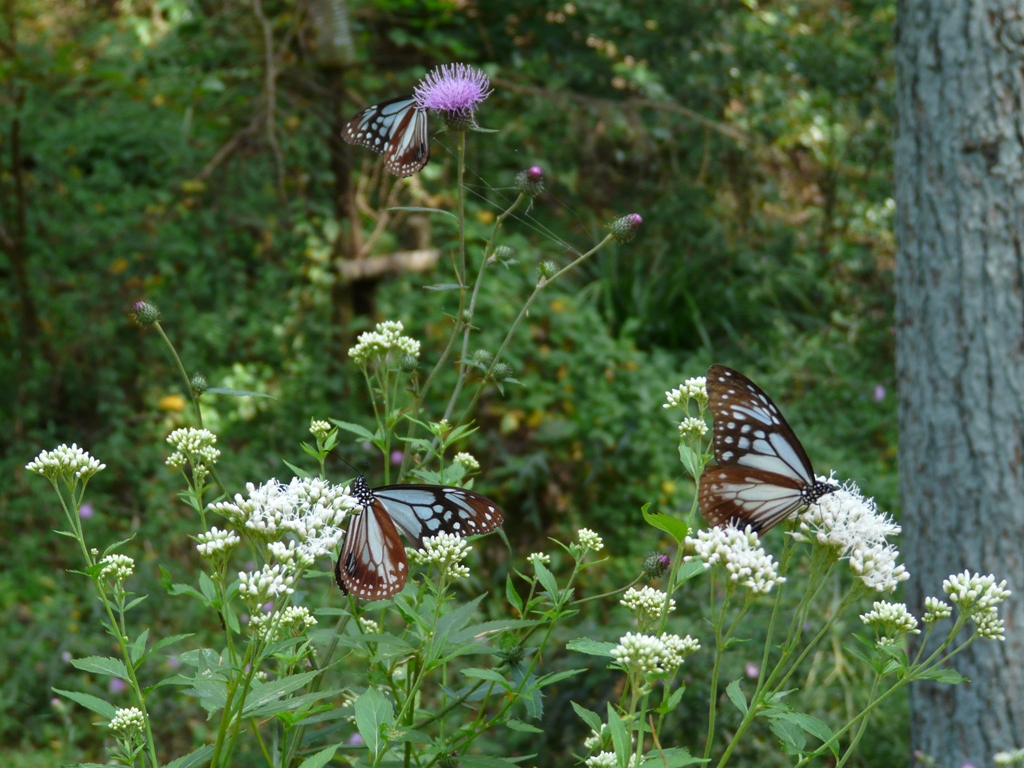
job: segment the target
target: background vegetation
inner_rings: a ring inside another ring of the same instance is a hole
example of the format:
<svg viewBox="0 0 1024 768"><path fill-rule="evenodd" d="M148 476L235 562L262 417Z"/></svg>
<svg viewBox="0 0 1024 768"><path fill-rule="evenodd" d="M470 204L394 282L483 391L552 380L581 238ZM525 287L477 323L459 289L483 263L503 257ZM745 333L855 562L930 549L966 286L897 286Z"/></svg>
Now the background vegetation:
<svg viewBox="0 0 1024 768"><path fill-rule="evenodd" d="M487 393L470 446L485 468L479 487L503 503L512 547L522 554L545 546L546 537L583 523L602 532L614 557L607 578L636 574L640 556L659 545L637 511L648 500L667 512L688 509L693 488L682 481L672 423L662 412L663 391L721 361L747 372L780 402L820 470L854 478L886 508L896 511L892 341L891 2L757 1L349 2L351 45L333 49L320 33L343 2L160 0L3 0L0 39L0 473L0 740L18 747L3 762L26 766L96 756L102 737L82 711L51 705L51 686L87 690L91 680L64 659L99 652L103 639L80 631L96 609L67 572L75 557L52 532L57 520L46 485L29 481L21 467L42 448L76 440L110 467L90 484L91 536L114 540L136 530L147 551L137 591L160 594L159 565L177 574L197 568L191 522L165 466L167 432L187 422L186 395L160 342L128 320L126 310L138 297L155 301L186 363L215 385L267 392L277 399L209 399L204 414L225 452L220 471L231 489L272 476L287 478L312 416L368 423L367 403L345 354L355 335L379 318L400 319L435 360L453 295L424 288L449 281L453 233L440 217L377 213L388 205L452 206L454 149L443 133L434 140L430 166L404 184L382 174L375 155L341 144L337 128L361 106L406 93L432 65L464 60L490 73L495 91L478 116L494 135L473 135L469 148L476 254L518 170L535 163L544 167L548 188L529 213L505 225L518 259L490 289L475 320L495 346L545 258L564 263L568 248L593 244L613 217L636 210L645 220L639 240L604 251L582 271L544 295L510 351L519 384ZM806 672L829 686L814 693L819 717L852 705L860 682L843 658L823 654ZM438 248L437 269L355 281L344 278L351 259ZM861 765L906 760L903 702L876 720ZM160 741L182 752L208 735L200 710L167 707L153 716L167 724ZM144 606L155 632L172 633L190 610L163 597ZM569 720L544 746L545 763L572 750L586 734ZM486 549L475 589L504 581L507 552ZM750 765L771 765L768 731L748 744ZM565 688L558 695L583 701L602 697L598 674L585 690ZM361 466L373 455L355 447L346 457ZM689 684L707 693L696 666Z"/></svg>

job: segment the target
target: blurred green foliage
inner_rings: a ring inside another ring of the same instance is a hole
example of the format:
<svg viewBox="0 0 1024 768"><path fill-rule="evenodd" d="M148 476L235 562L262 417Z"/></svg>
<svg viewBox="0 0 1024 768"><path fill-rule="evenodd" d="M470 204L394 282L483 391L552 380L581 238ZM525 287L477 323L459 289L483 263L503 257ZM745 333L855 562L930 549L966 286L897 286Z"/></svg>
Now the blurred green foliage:
<svg viewBox="0 0 1024 768"><path fill-rule="evenodd" d="M136 591L162 594L157 565L178 573L198 568L188 518L163 463L165 434L188 420L173 362L154 335L131 324L125 311L138 297L153 300L190 371L203 371L212 385L265 391L276 400L204 398L207 422L220 436L228 486L288 475L311 416L368 423L367 403L344 351L378 317L400 319L424 344L425 366L438 358L455 298L423 287L449 281L453 229L439 217L394 213L373 232L387 205L454 205L453 144L444 133L435 138L428 169L402 185L382 175L376 155L341 144L337 129L358 107L405 93L438 62L469 61L491 74L495 90L478 117L495 135L470 135L470 258L478 257L494 216L509 203L514 172L536 162L544 167L548 192L504 227L519 263L493 271L476 318L480 345L494 349L535 279L538 263L593 244L613 217L636 210L645 218L640 239L605 251L538 302L509 352L519 385L486 392L471 446L486 470L479 486L509 509L508 535L519 553L543 547L546 537L584 523L605 533L615 556L607 578L632 578L640 554L657 546L637 511L646 500L669 512L689 507L662 393L715 361L744 369L781 403L819 469L855 478L889 510L896 506L891 280L893 261L890 138L892 127L891 0L702 2L669 0L292 2L218 3L201 0L2 0L0 31L0 378L0 550L5 565L0 593L0 734L26 751L92 752L101 738L81 713L54 710L49 687L97 687L60 656L93 654L106 641L81 629L96 613L67 569L76 563L53 530L52 499L20 469L39 449L76 440L110 467L90 485L91 529L104 541L136 530L145 550ZM441 250L435 271L352 282L342 279L347 260L418 248ZM842 659L823 656L807 672L832 686L816 705L823 713L849 706L861 683ZM889 712L859 759L861 765L896 764L906 750L902 704ZM201 716L165 709L164 743L181 753L206 734ZM189 622L189 606L151 601L142 609L158 634ZM324 30L341 17L349 21L352 46L328 47ZM582 736L575 721L543 748L564 756ZM768 765L772 737L766 731L750 741L749 764ZM275 89L269 128L266 34L272 39ZM434 388L441 410L454 374ZM345 456L358 465L370 456L355 445ZM578 700L607 694L566 690ZM690 686L707 693L697 670Z"/></svg>

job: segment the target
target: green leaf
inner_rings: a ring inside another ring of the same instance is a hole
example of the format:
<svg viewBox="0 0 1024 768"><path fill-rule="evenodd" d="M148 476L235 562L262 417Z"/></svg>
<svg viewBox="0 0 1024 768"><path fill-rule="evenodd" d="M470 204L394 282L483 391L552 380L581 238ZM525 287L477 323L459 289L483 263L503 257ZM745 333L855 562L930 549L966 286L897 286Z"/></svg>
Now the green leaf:
<svg viewBox="0 0 1024 768"><path fill-rule="evenodd" d="M692 561L681 564L676 574L676 584L677 588L683 583L700 574L702 574L707 570L702 560L697 559Z"/></svg>
<svg viewBox="0 0 1024 768"><path fill-rule="evenodd" d="M679 453L680 459L687 472L693 479L698 481L703 470L701 457L682 441L679 445Z"/></svg>
<svg viewBox="0 0 1024 768"><path fill-rule="evenodd" d="M562 680L567 679L587 670L588 669L572 669L548 674L541 677L536 683L537 688L551 685Z"/></svg>
<svg viewBox="0 0 1024 768"><path fill-rule="evenodd" d="M691 765L706 763L707 759L693 757L686 748L669 748L658 751L653 751L644 756L641 766L643 768L681 768Z"/></svg>
<svg viewBox="0 0 1024 768"><path fill-rule="evenodd" d="M938 668L929 670L919 675L916 679L932 680L942 684L957 685L967 680L957 670L950 668Z"/></svg>
<svg viewBox="0 0 1024 768"><path fill-rule="evenodd" d="M260 685L251 689L246 698L242 717L250 717L252 712L269 702L273 701L306 685L319 674L320 670L308 672L289 676Z"/></svg>
<svg viewBox="0 0 1024 768"><path fill-rule="evenodd" d="M311 473L287 461L282 459L282 461L295 475L297 477L305 479L312 477Z"/></svg>
<svg viewBox="0 0 1024 768"><path fill-rule="evenodd" d="M685 685L682 685L671 693L670 696L657 707L656 712L663 715L675 710L679 705L686 688Z"/></svg>
<svg viewBox="0 0 1024 768"><path fill-rule="evenodd" d="M518 764L510 759L479 755L463 755L458 758L461 768L513 768Z"/></svg>
<svg viewBox="0 0 1024 768"><path fill-rule="evenodd" d="M806 744L806 739L801 728L787 719L779 718L771 718L770 723L770 729L782 742L787 753L791 754L804 752Z"/></svg>
<svg viewBox="0 0 1024 768"><path fill-rule="evenodd" d="M389 729L394 721L394 712L392 702L375 688L369 688L357 698L354 707L357 728L374 759L387 744L382 735L382 726Z"/></svg>
<svg viewBox="0 0 1024 768"><path fill-rule="evenodd" d="M402 206L397 207L392 207L384 209L386 211L396 211L419 212L434 214L435 213L442 214L450 217L457 221L457 216L449 211L437 208Z"/></svg>
<svg viewBox="0 0 1024 768"><path fill-rule="evenodd" d="M596 732L600 733L602 725L599 715L597 713L583 707L575 702L571 701L570 703L579 717Z"/></svg>
<svg viewBox="0 0 1024 768"><path fill-rule="evenodd" d="M219 603L219 594L216 586L210 577L205 571L201 571L199 575L199 584L200 590L210 605Z"/></svg>
<svg viewBox="0 0 1024 768"><path fill-rule="evenodd" d="M317 753L307 758L300 764L299 768L324 768L333 758L336 751L341 745L339 744L324 749Z"/></svg>
<svg viewBox="0 0 1024 768"><path fill-rule="evenodd" d="M345 431L355 435L361 439L371 441L375 440L375 435L360 425L352 423L331 419L331 422Z"/></svg>
<svg viewBox="0 0 1024 768"><path fill-rule="evenodd" d="M131 662L135 665L144 655L149 633L149 629L146 629L140 634L132 644L129 650Z"/></svg>
<svg viewBox="0 0 1024 768"><path fill-rule="evenodd" d="M462 670L462 674L467 677L473 679L479 679L493 682L501 686L506 690L511 691L514 685L495 670L480 668L467 668Z"/></svg>
<svg viewBox="0 0 1024 768"><path fill-rule="evenodd" d="M534 565L538 579L544 588L549 594L553 600L558 600L560 593L556 579L549 569L541 562L535 560Z"/></svg>
<svg viewBox="0 0 1024 768"><path fill-rule="evenodd" d="M214 751L214 745L205 745L190 753L178 758L164 766L164 768L197 768L207 763Z"/></svg>
<svg viewBox="0 0 1024 768"><path fill-rule="evenodd" d="M566 646L567 650L579 652L584 654L612 658L611 650L617 647L615 643L599 641L593 640L589 638L578 638L569 642Z"/></svg>
<svg viewBox="0 0 1024 768"><path fill-rule="evenodd" d="M54 692L77 703L109 720L115 716L116 712L116 708L108 702L95 696L89 694L53 688Z"/></svg>
<svg viewBox="0 0 1024 768"><path fill-rule="evenodd" d="M737 679L728 685L726 691L727 695L730 700L742 714L746 714L748 710L748 706L744 694L740 688L740 679Z"/></svg>
<svg viewBox="0 0 1024 768"><path fill-rule="evenodd" d="M128 602L124 608L125 613L126 613L136 606L148 599L148 595L142 595Z"/></svg>
<svg viewBox="0 0 1024 768"><path fill-rule="evenodd" d="M131 536L126 539L115 542L106 547L102 555L105 556L116 550L118 548L125 544L131 542L135 538L136 534L134 532Z"/></svg>
<svg viewBox="0 0 1024 768"><path fill-rule="evenodd" d="M506 581L506 597L510 604L522 615L524 606L521 598L515 588L510 575L508 575Z"/></svg>
<svg viewBox="0 0 1024 768"><path fill-rule="evenodd" d="M92 656L79 659L72 659L71 664L80 670L96 674L118 677L126 681L130 680L125 663L117 658Z"/></svg>
<svg viewBox="0 0 1024 768"><path fill-rule="evenodd" d="M607 714L608 726L611 734L616 754L618 757L619 765L627 765L629 760L632 749L632 743L625 726L622 720L610 702L607 705Z"/></svg>
<svg viewBox="0 0 1024 768"><path fill-rule="evenodd" d="M193 636L194 633L188 633L184 634L178 634L165 637L153 644L149 654L151 654L179 641L187 638Z"/></svg>
<svg viewBox="0 0 1024 768"><path fill-rule="evenodd" d="M689 530L688 526L682 521L662 513L651 513L649 509L652 503L648 502L641 509L644 520L650 525L669 534L681 545Z"/></svg>
<svg viewBox="0 0 1024 768"><path fill-rule="evenodd" d="M245 390L239 390L228 388L217 387L215 388L209 388L204 391L204 394L220 394L238 397L257 397L273 399L278 399L269 394Z"/></svg>
<svg viewBox="0 0 1024 768"><path fill-rule="evenodd" d="M526 733L537 733L544 734L543 730L520 720L513 718L504 723L507 727L514 731Z"/></svg>

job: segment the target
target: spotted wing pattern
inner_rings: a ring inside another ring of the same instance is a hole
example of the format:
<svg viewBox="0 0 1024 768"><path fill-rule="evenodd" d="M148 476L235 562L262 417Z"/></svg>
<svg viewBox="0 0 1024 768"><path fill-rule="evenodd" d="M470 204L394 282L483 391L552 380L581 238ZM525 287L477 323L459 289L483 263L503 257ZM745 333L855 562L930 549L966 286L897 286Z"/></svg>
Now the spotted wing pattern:
<svg viewBox="0 0 1024 768"><path fill-rule="evenodd" d="M759 387L742 374L724 366L714 365L708 370L707 381L709 407L714 418L713 447L718 466L708 467L702 475L698 495L702 512L712 525L723 525L733 521L762 532L826 494L836 490L834 485L816 481L811 464L801 444L775 404Z"/></svg>
<svg viewBox="0 0 1024 768"><path fill-rule="evenodd" d="M353 484L353 493L360 503L361 510L350 523L335 570L336 580L342 591L368 600L378 600L392 596L404 587L408 574L408 563L398 531L402 532L414 547L422 547L423 539L444 532L464 537L491 532L503 523L503 513L492 500L468 490L454 487L416 484L387 486L371 490L360 475Z"/></svg>
<svg viewBox="0 0 1024 768"><path fill-rule="evenodd" d="M429 139L427 127L427 111L416 108L416 101L410 97L402 97L366 108L349 120L342 131L342 137L349 143L365 147L384 155L385 165L389 171L400 177L407 177L421 170L429 161Z"/></svg>

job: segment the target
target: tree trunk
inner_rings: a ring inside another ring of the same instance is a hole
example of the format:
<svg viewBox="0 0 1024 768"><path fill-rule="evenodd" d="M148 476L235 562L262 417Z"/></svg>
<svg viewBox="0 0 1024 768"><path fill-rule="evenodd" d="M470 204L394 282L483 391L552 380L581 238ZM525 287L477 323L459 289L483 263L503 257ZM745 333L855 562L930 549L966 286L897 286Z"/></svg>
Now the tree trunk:
<svg viewBox="0 0 1024 768"><path fill-rule="evenodd" d="M897 313L896 343L900 401L900 468L906 565L911 574L906 596L912 612L921 615L925 595L941 596L942 579L965 568L1006 578L1014 594L1005 604L1006 642L978 640L954 664L971 682L957 686L919 685L911 692L911 747L934 758L938 767L990 766L995 752L1021 746L1024 735L1024 253L1024 115L1022 109L1023 23L1012 5L991 0L899 0L896 50L899 122L895 150L898 255L896 277Z"/></svg>

